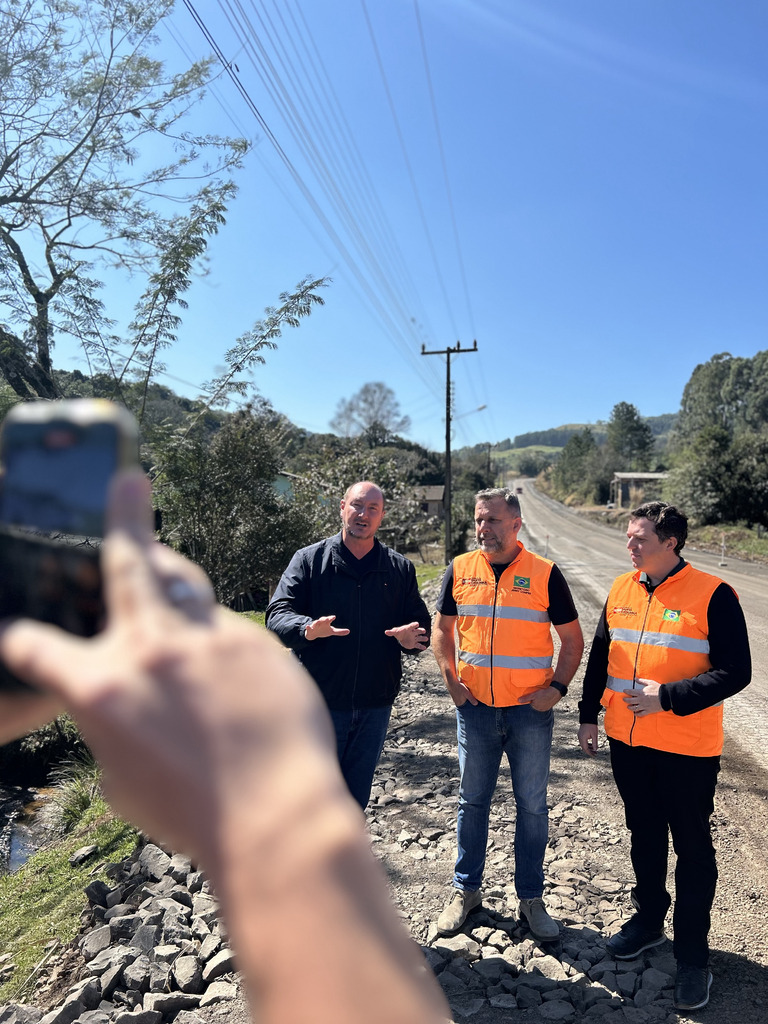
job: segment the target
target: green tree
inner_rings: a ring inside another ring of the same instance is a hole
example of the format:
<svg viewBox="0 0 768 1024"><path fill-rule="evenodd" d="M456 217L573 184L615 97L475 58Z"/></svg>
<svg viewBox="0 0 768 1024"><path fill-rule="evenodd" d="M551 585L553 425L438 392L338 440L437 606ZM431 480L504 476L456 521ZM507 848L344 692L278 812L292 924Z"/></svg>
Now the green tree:
<svg viewBox="0 0 768 1024"><path fill-rule="evenodd" d="M393 391L382 382L368 382L352 398L340 400L335 414L329 425L335 431L345 437L364 435L372 448L386 443L393 435L406 432L410 427L410 417L400 415L399 404Z"/></svg>
<svg viewBox="0 0 768 1024"><path fill-rule="evenodd" d="M311 540L309 517L302 504L278 493L276 482L281 469L285 430L282 418L263 401L231 415L210 441L199 429L177 431L160 450L164 469L155 482L156 501L162 512L161 538L202 566L212 580L218 600L230 605L240 593L266 592L275 584L294 551Z"/></svg>
<svg viewBox="0 0 768 1024"><path fill-rule="evenodd" d="M384 542L400 550L417 548L436 534L437 522L422 511L421 502L414 489L417 482L402 463L397 448L369 448L362 438L344 441L338 439L317 451L314 458L293 484L294 500L302 506L311 520L311 539L316 542L340 530L339 502L350 485L361 480L371 480L381 488L385 497L385 517L378 534Z"/></svg>
<svg viewBox="0 0 768 1024"><path fill-rule="evenodd" d="M712 524L731 520L733 516L731 485L733 474L730 433L721 425L710 425L701 431L690 445L683 450L664 484L663 492L666 499L680 506L692 520L701 524Z"/></svg>
<svg viewBox="0 0 768 1024"><path fill-rule="evenodd" d="M182 124L214 74L214 64L208 59L170 76L155 56L155 28L171 9L172 0L64 0L10 0L0 12L0 132L3 143L0 159L0 370L15 393L23 398L58 396L51 354L57 335L70 334L82 344L93 368L106 370L118 386L131 374L148 382L159 367L160 352L175 340L186 289L204 260L208 238L218 230L236 190L229 176L248 148L244 141L191 133ZM137 299L127 338L118 337L100 294L105 269L138 277Z"/></svg>
<svg viewBox="0 0 768 1024"><path fill-rule="evenodd" d="M617 462L616 468L623 471L645 471L649 469L654 446L654 440L652 430L648 423L643 420L635 406L625 402L619 402L613 407L607 427L606 447L609 455Z"/></svg>

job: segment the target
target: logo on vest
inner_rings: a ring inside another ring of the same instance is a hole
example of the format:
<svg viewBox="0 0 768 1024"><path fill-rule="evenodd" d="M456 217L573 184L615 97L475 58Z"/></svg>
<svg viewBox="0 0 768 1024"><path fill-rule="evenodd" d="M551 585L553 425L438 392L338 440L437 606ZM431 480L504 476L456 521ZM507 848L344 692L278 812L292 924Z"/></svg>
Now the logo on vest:
<svg viewBox="0 0 768 1024"><path fill-rule="evenodd" d="M625 615L630 616L638 614L632 607L626 606L614 606L612 610L612 614L621 615Z"/></svg>
<svg viewBox="0 0 768 1024"><path fill-rule="evenodd" d="M663 619L668 621L677 622L681 620L681 610L665 609L663 615Z"/></svg>
<svg viewBox="0 0 768 1024"><path fill-rule="evenodd" d="M513 583L513 590L523 590L529 592L531 583L530 581L530 577L515 576Z"/></svg>
<svg viewBox="0 0 768 1024"><path fill-rule="evenodd" d="M462 585L469 585L473 586L484 585L490 585L489 581L484 579L480 577L461 577L460 581Z"/></svg>

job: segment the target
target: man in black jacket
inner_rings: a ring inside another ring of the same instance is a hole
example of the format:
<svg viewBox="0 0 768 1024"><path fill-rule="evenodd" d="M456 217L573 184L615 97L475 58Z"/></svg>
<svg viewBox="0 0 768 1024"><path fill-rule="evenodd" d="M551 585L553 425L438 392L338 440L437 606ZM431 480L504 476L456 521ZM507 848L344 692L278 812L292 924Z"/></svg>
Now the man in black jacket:
<svg viewBox="0 0 768 1024"><path fill-rule="evenodd" d="M413 563L378 541L375 536L384 516L384 499L380 487L366 480L351 485L340 502L341 533L296 552L284 573L266 612L266 625L296 654L322 691L335 729L340 766L350 792L363 809L367 805L375 769L383 747L391 711L402 677L401 652L417 653L429 646L430 614L419 594Z"/></svg>

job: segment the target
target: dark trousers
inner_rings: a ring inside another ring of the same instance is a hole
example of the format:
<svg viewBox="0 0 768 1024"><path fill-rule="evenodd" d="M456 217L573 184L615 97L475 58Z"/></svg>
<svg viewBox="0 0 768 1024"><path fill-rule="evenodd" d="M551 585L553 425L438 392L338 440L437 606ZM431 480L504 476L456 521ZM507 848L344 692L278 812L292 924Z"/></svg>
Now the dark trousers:
<svg viewBox="0 0 768 1024"><path fill-rule="evenodd" d="M626 824L631 834L631 857L636 879L633 897L639 918L648 929L660 930L671 901L666 885L669 836L671 832L675 855L674 954L677 960L703 967L707 965L710 916L718 874L710 827L720 758L683 755L642 747L632 747L610 738L611 761L614 777L625 807Z"/></svg>

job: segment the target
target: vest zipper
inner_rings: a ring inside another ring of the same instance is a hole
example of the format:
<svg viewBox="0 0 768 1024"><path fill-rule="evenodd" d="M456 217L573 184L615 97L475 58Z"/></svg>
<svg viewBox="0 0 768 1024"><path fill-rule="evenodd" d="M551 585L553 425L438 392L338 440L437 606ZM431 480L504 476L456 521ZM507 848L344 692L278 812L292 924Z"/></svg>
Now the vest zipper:
<svg viewBox="0 0 768 1024"><path fill-rule="evenodd" d="M494 657L495 625L499 579L496 577L494 587L494 598L492 620L492 627L490 649L490 686L491 706L495 706L495 701L493 685Z"/></svg>
<svg viewBox="0 0 768 1024"><path fill-rule="evenodd" d="M632 688L635 689L635 685L637 681L637 671L639 658L639 654L642 642L642 637L646 626L652 598L653 594L648 592L646 608L636 648L633 670L633 675ZM633 734L636 722L636 717L633 713L633 719L629 736L629 745L632 745Z"/></svg>

